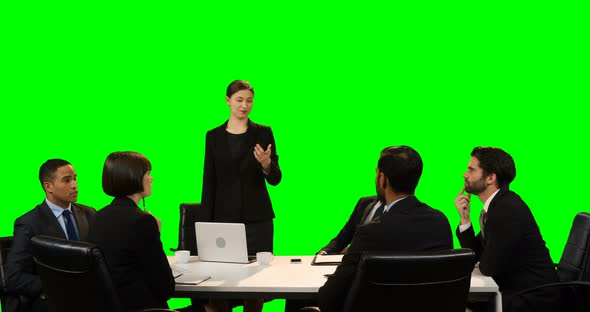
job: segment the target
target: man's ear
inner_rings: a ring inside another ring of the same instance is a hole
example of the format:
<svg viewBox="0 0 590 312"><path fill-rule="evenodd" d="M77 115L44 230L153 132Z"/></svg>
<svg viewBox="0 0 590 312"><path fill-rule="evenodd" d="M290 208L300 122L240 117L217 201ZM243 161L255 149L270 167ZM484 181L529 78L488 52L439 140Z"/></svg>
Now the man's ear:
<svg viewBox="0 0 590 312"><path fill-rule="evenodd" d="M53 183L46 181L44 182L43 183L43 187L46 193L52 193L53 189Z"/></svg>
<svg viewBox="0 0 590 312"><path fill-rule="evenodd" d="M229 107L230 104L230 97L226 96L226 102Z"/></svg>
<svg viewBox="0 0 590 312"><path fill-rule="evenodd" d="M485 180L487 185L497 184L497 177L495 173L492 173L488 175Z"/></svg>
<svg viewBox="0 0 590 312"><path fill-rule="evenodd" d="M383 190L385 190L389 184L389 180L388 180L387 176L385 176L382 172L380 175L381 179L379 180L380 186Z"/></svg>

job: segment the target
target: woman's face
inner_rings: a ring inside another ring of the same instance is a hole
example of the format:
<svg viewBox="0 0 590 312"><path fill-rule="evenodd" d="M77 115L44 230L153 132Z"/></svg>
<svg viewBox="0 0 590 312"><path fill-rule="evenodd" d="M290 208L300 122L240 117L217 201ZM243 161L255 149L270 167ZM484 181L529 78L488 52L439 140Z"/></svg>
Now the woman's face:
<svg viewBox="0 0 590 312"><path fill-rule="evenodd" d="M152 171L148 171L144 174L143 181L143 197L147 197L151 195L152 193L152 183L153 179L150 174L151 172Z"/></svg>
<svg viewBox="0 0 590 312"><path fill-rule="evenodd" d="M232 117L239 119L243 119L247 118L252 108L253 102L253 93L249 90L240 90L232 95L231 97L226 97L226 101L230 109L230 113Z"/></svg>

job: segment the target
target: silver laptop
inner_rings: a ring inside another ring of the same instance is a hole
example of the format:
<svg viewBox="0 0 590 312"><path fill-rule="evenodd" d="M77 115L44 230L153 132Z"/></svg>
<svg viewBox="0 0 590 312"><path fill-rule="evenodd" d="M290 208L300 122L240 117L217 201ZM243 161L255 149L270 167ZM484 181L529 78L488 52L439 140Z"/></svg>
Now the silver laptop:
<svg viewBox="0 0 590 312"><path fill-rule="evenodd" d="M197 245L199 260L204 261L239 263L248 263L249 261L247 246L245 226L243 223L230 223L208 222L195 222L196 241Z"/></svg>

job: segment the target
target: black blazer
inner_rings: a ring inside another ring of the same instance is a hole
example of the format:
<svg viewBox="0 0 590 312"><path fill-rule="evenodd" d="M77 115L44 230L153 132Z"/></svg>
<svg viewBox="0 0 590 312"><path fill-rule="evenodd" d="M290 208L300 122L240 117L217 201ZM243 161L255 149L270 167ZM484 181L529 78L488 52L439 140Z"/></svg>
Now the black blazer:
<svg viewBox="0 0 590 312"><path fill-rule="evenodd" d="M366 218L370 211L378 201L377 196L371 196L369 197L364 197L360 198L355 207L347 222L338 234L338 235L331 240L328 244L319 251L324 251L329 254L339 254L350 244L358 226L360 226Z"/></svg>
<svg viewBox="0 0 590 312"><path fill-rule="evenodd" d="M99 246L103 252L121 301L126 310L135 310L147 308L167 308L167 300L173 296L175 282L160 239L160 235L155 218L149 214L140 210L133 200L126 198L115 198L110 205L103 208L97 214L89 235L89 240Z"/></svg>
<svg viewBox="0 0 590 312"><path fill-rule="evenodd" d="M31 238L37 235L45 235L67 239L66 235L50 208L45 201L14 221L14 241L11 249L7 257L6 271L7 283L7 287L11 292L31 298L33 302L40 295L42 290L40 278L36 270L36 266L32 254ZM79 232L81 241L87 240L89 229L89 225L92 221L96 212L94 208L78 204L72 203L71 207Z"/></svg>
<svg viewBox="0 0 590 312"><path fill-rule="evenodd" d="M529 208L519 196L506 187L500 189L489 205L483 238L480 232L476 237L472 226L461 234L458 227L456 232L461 246L474 250L480 262L479 268L482 273L492 277L498 285L503 294L503 299L509 298L510 294L519 290L559 281L547 248L534 218Z"/></svg>
<svg viewBox="0 0 590 312"><path fill-rule="evenodd" d="M444 214L419 201L415 196L410 196L398 202L387 212L381 215L379 219L358 227L347 254L343 258L342 262L337 268L335 272L319 290L318 300L321 312L336 312L340 311L356 273L357 265L363 252L398 251L419 251L453 249L452 231L448 220Z"/></svg>
<svg viewBox="0 0 590 312"><path fill-rule="evenodd" d="M274 186L281 181L282 175L279 165L274 138L270 127L263 126L249 121L246 136L246 147L251 150L245 153L245 157L238 162L233 161L228 143L228 134L226 130L227 122L222 125L207 132L202 193L202 208L208 220L223 222L251 222L269 220L275 217L271 202L266 186L266 182ZM254 157L253 150L257 143L266 150L267 145L272 143L271 154L271 167L269 174L264 173L260 164Z"/></svg>

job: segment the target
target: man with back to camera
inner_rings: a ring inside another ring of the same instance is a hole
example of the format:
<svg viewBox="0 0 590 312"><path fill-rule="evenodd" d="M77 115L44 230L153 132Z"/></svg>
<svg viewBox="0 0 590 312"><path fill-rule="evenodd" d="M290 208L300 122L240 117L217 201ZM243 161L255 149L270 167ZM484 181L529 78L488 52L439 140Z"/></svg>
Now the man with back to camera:
<svg viewBox="0 0 590 312"><path fill-rule="evenodd" d="M335 237L317 253L321 255L336 254L345 254L353 238L357 228L362 225L367 224L382 214L384 210L384 206L382 200L380 200L378 196L370 196L366 197L361 197L358 201L354 209L347 222L336 237ZM386 155L391 151L394 151L397 147L385 147L380 153L380 157Z"/></svg>
<svg viewBox="0 0 590 312"><path fill-rule="evenodd" d="M75 203L78 196L77 174L69 162L59 159L49 159L40 167L39 178L47 198L40 204L22 216L16 219L14 226L14 239L12 247L8 255L6 267L7 287L11 293L23 296L30 301L31 311L36 312L47 311L47 307L42 294L41 280L36 271L36 266L32 254L31 239L36 235L44 235L73 240L86 240L91 222L96 212L93 208ZM7 304L7 312L17 311L15 298L10 298L13 302Z"/></svg>
<svg viewBox="0 0 590 312"><path fill-rule="evenodd" d="M449 222L444 214L419 201L413 194L418 184L422 172L423 164L420 156L413 148L406 146L389 147L386 153L382 153L378 163L376 179L376 186L378 197L385 204L383 214L368 224L358 227L349 249L334 273L319 290L318 301L322 312L340 311L355 275L357 266L364 251L421 251L449 249L453 248L452 234Z"/></svg>
<svg viewBox="0 0 590 312"><path fill-rule="evenodd" d="M355 206L352 213L344 226L336 236L325 246L321 250L316 253L319 255L325 255L346 254L348 247L351 242L358 227L368 223L375 218L379 217L383 212L384 206L377 196L368 196L366 197L361 197ZM285 312L296 312L301 308L307 306L318 306L317 300L302 300L286 299ZM386 147L381 151L380 156L387 154L389 150L393 150L397 147Z"/></svg>
<svg viewBox="0 0 590 312"><path fill-rule="evenodd" d="M479 267L481 273L492 277L498 285L502 295L504 311L512 311L511 295L521 290L558 281L555 269L536 222L528 206L518 195L509 189L509 184L515 179L516 171L513 159L509 154L499 148L487 147L475 147L472 152L467 171L463 176L465 180L464 187L455 200L455 205L460 215L460 224L456 233L462 247L474 250L480 262ZM476 236L470 220L470 202L471 194L476 195L484 204L480 217L481 232ZM540 301L551 298L551 294L546 294L534 300Z"/></svg>

